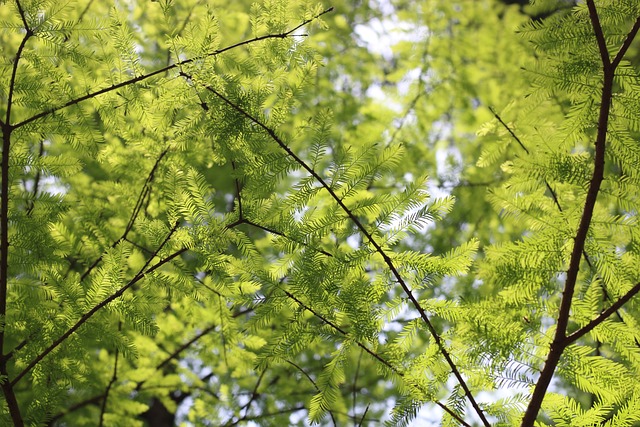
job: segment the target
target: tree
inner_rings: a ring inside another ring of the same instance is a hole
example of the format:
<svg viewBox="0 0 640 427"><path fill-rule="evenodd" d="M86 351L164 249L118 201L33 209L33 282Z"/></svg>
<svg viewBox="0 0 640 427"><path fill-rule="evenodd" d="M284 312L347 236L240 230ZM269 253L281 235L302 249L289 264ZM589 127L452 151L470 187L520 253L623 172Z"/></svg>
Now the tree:
<svg viewBox="0 0 640 427"><path fill-rule="evenodd" d="M527 5L489 0L317 4L303 1L223 2L194 0L135 2L16 0L0 3L2 150L0 200L0 367L2 398L1 425L100 426L189 425L408 425L417 419L435 419L443 425L637 425L640 421L639 247L638 242L640 91L638 74L640 7L635 0L570 2L549 0ZM364 35L378 32L377 44L368 44Z"/></svg>

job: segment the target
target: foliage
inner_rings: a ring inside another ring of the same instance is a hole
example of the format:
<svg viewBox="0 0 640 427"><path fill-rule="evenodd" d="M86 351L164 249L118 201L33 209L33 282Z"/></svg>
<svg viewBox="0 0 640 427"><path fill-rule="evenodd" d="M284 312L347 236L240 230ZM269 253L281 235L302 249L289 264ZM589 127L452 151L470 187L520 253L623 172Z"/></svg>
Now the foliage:
<svg viewBox="0 0 640 427"><path fill-rule="evenodd" d="M492 0L363 2L245 1L160 0L147 2L15 0L1 2L0 126L2 130L0 221L0 369L2 396L0 425L99 426L232 425L425 425L587 425L630 426L640 424L640 277L640 246L638 242L640 100L640 6L636 0L504 2Z"/></svg>

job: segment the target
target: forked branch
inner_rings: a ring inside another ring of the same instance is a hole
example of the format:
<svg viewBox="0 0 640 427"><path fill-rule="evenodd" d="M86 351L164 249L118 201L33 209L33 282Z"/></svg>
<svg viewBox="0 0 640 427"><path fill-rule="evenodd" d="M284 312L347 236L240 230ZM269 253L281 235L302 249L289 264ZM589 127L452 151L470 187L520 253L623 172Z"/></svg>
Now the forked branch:
<svg viewBox="0 0 640 427"><path fill-rule="evenodd" d="M555 335L543 369L539 377L522 421L521 427L533 427L555 370L566 347L576 340L567 336L567 329L569 322L573 297L576 285L580 264L597 199L604 176L606 139L613 92L613 86L615 70L635 36L640 28L639 18L627 37L622 47L612 63L608 53L607 46L594 1L587 0L590 20L596 39L602 63L603 79L595 145L594 168L587 193L582 215L576 232L558 315ZM602 322L606 317L600 316L595 320ZM596 323L590 322L592 330Z"/></svg>

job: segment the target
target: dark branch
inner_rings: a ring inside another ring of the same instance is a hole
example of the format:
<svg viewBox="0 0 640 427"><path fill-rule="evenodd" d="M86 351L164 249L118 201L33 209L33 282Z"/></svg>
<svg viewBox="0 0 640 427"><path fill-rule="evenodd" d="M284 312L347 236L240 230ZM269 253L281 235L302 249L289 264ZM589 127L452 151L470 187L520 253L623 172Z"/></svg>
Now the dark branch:
<svg viewBox="0 0 640 427"><path fill-rule="evenodd" d="M249 414L250 408L253 403L259 396L258 389L263 379L267 369L263 369L265 370L262 370L251 393L250 399L248 401L241 409L242 409L246 410L242 418L245 419L247 418Z"/></svg>
<svg viewBox="0 0 640 427"><path fill-rule="evenodd" d="M26 33L22 39L13 60L13 65L8 90L5 119L2 125L2 148L0 198L0 316L5 326L7 322L8 274L9 228L9 194L11 186L9 180L11 136L14 128L10 124L13 101L15 90L17 72L24 48L27 42L33 34L27 23L25 13L20 2L16 0L17 5ZM24 423L17 400L14 393L13 386L9 381L6 365L8 358L4 355L5 335L5 327L1 327L0 332L0 375L6 376L1 386L9 411L14 426L21 427Z"/></svg>
<svg viewBox="0 0 640 427"><path fill-rule="evenodd" d="M296 155L280 137L269 127L257 118L253 116L237 104L233 102L212 87L204 85L204 87L221 99L229 106L261 128L297 163L319 182L356 226L383 259L394 276L428 328L442 354L459 384L463 389L467 398L485 427L489 427L490 425L484 413L477 403L455 363L453 361L442 339L424 310L403 279L389 256L357 217L336 193L330 185L302 159ZM182 73L183 76L193 80L192 76Z"/></svg>
<svg viewBox="0 0 640 427"><path fill-rule="evenodd" d="M292 33L323 15L333 10L332 7L311 18L306 20L294 28L283 33L265 35L242 41L234 44L214 51L202 56L181 61L175 63L161 68L148 73L102 89L89 93L86 95L73 99L61 105L49 109L33 116L15 125L14 128L18 128L39 119L50 115L55 112L80 103L87 100L92 99L109 92L143 81L152 77L208 57L212 57L236 48L256 42L269 39L274 39L278 38L283 39L292 36Z"/></svg>
<svg viewBox="0 0 640 427"><path fill-rule="evenodd" d="M638 17L635 22L631 30L628 34L620 49L611 64L612 69L616 69L622 60L628 49L633 42L637 34L640 29L640 17Z"/></svg>
<svg viewBox="0 0 640 427"><path fill-rule="evenodd" d="M294 295L286 290L282 290L289 298L293 300L304 309L311 313L320 320L344 336L348 336L347 332L309 306L305 304ZM404 372L390 363L381 356L370 349L364 344L359 341L354 341L358 347L359 347L376 360L381 363L392 372L401 377L404 377ZM467 423L456 413L445 405L438 401L434 401L434 403L448 413L463 425L468 427L472 427Z"/></svg>
<svg viewBox="0 0 640 427"><path fill-rule="evenodd" d="M106 387L104 394L104 399L103 399L99 418L99 422L98 426L101 427L103 426L104 415L106 411L109 393L113 385L117 379L118 359L119 353L116 348L114 358L114 365L112 377ZM120 329L121 324L120 322L119 329Z"/></svg>
<svg viewBox="0 0 640 427"><path fill-rule="evenodd" d="M24 27L28 34L29 33L32 32L31 31L26 19L26 15L24 10L21 4L20 0L16 0L16 3L18 10L20 16Z"/></svg>
<svg viewBox="0 0 640 427"><path fill-rule="evenodd" d="M23 377L36 365L83 325L97 312L106 306L106 305L122 296L126 290L141 280L147 275L164 265L183 253L187 251L187 248L183 248L175 252L169 256L159 261L151 267L147 269L147 267L169 240L173 233L177 230L177 222L173 228L151 257L147 261L137 274L126 284L92 308L86 313L70 328L37 356L12 380L11 385L15 385Z"/></svg>
<svg viewBox="0 0 640 427"><path fill-rule="evenodd" d="M548 182L549 181L544 180L545 185L547 189L550 193L553 199L556 206L560 212L564 212L557 196L557 195ZM504 122L496 112L495 112L489 107L493 114L518 142L523 148L528 153L527 149L521 141L515 134ZM593 265L589 256L584 248L582 252L583 258L589 267L589 268L593 270ZM606 299L611 301L605 287L603 286L602 290ZM622 322L626 324L626 323L622 316L616 311L617 316ZM600 279L604 281L600 276Z"/></svg>
<svg viewBox="0 0 640 427"><path fill-rule="evenodd" d="M309 381L312 384L316 391L320 390L316 383L308 373L301 367L295 363L289 360L285 361L294 367L304 375ZM337 425L336 422L335 418L332 411L328 409L328 412L333 422L334 426Z"/></svg>
<svg viewBox="0 0 640 427"><path fill-rule="evenodd" d="M597 12L595 4L592 0L587 0L587 4L591 23L595 34L596 40L601 58L602 63L604 68L607 69L612 65L606 45L606 41Z"/></svg>
<svg viewBox="0 0 640 427"><path fill-rule="evenodd" d="M308 245L305 243L291 237L283 233L268 227L255 223L250 220L245 219L242 223L258 228L262 230L285 238L299 244L309 248L312 250L327 256L332 257L334 255L322 249L321 249Z"/></svg>
<svg viewBox="0 0 640 427"><path fill-rule="evenodd" d="M128 223L121 237L113 242L111 246L113 249L122 241L126 241L128 234L131 230L142 208L144 199L150 192L150 186L153 181L156 171L161 161L167 153L169 149L165 149L159 156L147 177L143 185L135 205ZM103 255L100 255L87 269L80 277L80 281L83 281L91 272L103 259Z"/></svg>
<svg viewBox="0 0 640 427"><path fill-rule="evenodd" d="M586 198L582 216L574 238L574 245L571 255L557 320L555 335L543 369L539 377L522 421L522 427L533 427L545 395L564 350L569 344L566 334L570 316L572 301L584 248L585 243L601 184L604 178L605 156L605 147L613 87L614 69L611 65L606 47L606 43L598 17L593 0L587 0L591 22L596 36L603 64L603 84L595 145L594 168Z"/></svg>
<svg viewBox="0 0 640 427"><path fill-rule="evenodd" d="M640 283L635 284L628 292L598 316L583 327L566 337L566 341L567 345L571 344L595 328L624 305L640 291Z"/></svg>
<svg viewBox="0 0 640 427"><path fill-rule="evenodd" d="M292 408L287 408L271 412L261 414L249 417L244 417L236 422L228 425L229 426L237 425L239 421L240 422L257 420L266 418L277 415L285 414L304 410L307 408L304 406L297 406Z"/></svg>
<svg viewBox="0 0 640 427"><path fill-rule="evenodd" d="M364 420L365 422L366 415L368 412L370 406L369 403L366 407L364 412L359 423L358 422L358 427L362 427Z"/></svg>
<svg viewBox="0 0 640 427"><path fill-rule="evenodd" d="M80 14L77 21L79 23L82 21L87 12L88 12L94 1L95 0L90 0Z"/></svg>
<svg viewBox="0 0 640 427"><path fill-rule="evenodd" d="M100 394L100 395L92 397L93 398L86 399L71 406L64 411L53 416L48 422L48 426L53 426L56 421L68 414L76 411L82 408L91 404L96 404L102 400L105 396L104 394Z"/></svg>
<svg viewBox="0 0 640 427"><path fill-rule="evenodd" d="M529 151L519 137L515 133L503 120L492 107L488 107L494 116L509 133L512 137L529 156L530 153ZM551 186L545 178L544 183L547 189L551 195L554 202L559 211L564 212L560 204L556 193ZM586 258L586 252L585 255Z"/></svg>
<svg viewBox="0 0 640 427"><path fill-rule="evenodd" d="M35 177L34 177L32 193L31 197L27 204L27 207L25 212L26 216L31 216L32 211L35 207L35 202L38 196L39 188L41 177L41 171L38 167ZM44 154L44 142L42 139L39 144L38 158L42 158Z"/></svg>
<svg viewBox="0 0 640 427"><path fill-rule="evenodd" d="M359 375L362 356L362 348L359 353L357 364L355 369L353 382L352 389L352 407L353 415L354 425L356 421L357 393L357 382Z"/></svg>
<svg viewBox="0 0 640 427"><path fill-rule="evenodd" d="M487 107L494 116L509 133L512 137L520 146L526 153L526 154L530 154L529 150L525 146L520 139L514 132L503 120L491 106Z"/></svg>

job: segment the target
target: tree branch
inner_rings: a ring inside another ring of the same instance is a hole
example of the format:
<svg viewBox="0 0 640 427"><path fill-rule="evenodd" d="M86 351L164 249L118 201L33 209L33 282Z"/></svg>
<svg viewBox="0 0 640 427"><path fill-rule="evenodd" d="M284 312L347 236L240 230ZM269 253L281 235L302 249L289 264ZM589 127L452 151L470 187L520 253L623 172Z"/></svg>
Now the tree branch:
<svg viewBox="0 0 640 427"><path fill-rule="evenodd" d="M606 41L597 12L595 4L592 0L587 0L587 5L589 13L589 17L595 34L596 40L604 69L606 70L610 68L612 64L609 55L606 44Z"/></svg>
<svg viewBox="0 0 640 427"><path fill-rule="evenodd" d="M359 353L356 368L354 374L352 389L352 408L353 414L352 416L355 426L357 421L357 414L356 410L357 406L357 382L360 370L361 361L363 353L361 348Z"/></svg>
<svg viewBox="0 0 640 427"><path fill-rule="evenodd" d="M489 427L490 425L484 413L477 403L459 370L453 361L440 336L425 311L402 278L389 256L362 223L335 192L329 184L303 160L295 154L281 138L268 126L235 103L210 86L204 85L205 89L211 92L232 108L261 128L291 157L317 181L330 195L375 249L382 258L423 320L434 339L439 350L445 359L456 379L464 391L466 396L485 427ZM184 77L193 80L192 76L182 73Z"/></svg>
<svg viewBox="0 0 640 427"><path fill-rule="evenodd" d="M237 177L233 180L235 181L236 195L236 199L238 203L238 219L226 227L228 228L232 228L239 225L244 224L252 226L262 230L266 232L280 236L325 255L329 257L333 257L333 254L321 249L308 245L304 242L290 237L283 233L268 227L259 224L245 217L242 199L242 187ZM235 162L231 159L231 164L234 171L236 170Z"/></svg>
<svg viewBox="0 0 640 427"><path fill-rule="evenodd" d="M312 250L322 254L328 257L332 257L334 255L322 249L317 248L309 245L297 239L295 239L283 233L273 229L256 223L250 220L244 219L243 223L260 229L269 233L271 233L285 238L308 248Z"/></svg>
<svg viewBox="0 0 640 427"><path fill-rule="evenodd" d="M514 132L503 120L494 109L490 106L487 107L490 111L503 127L520 146L525 152L526 154L530 154L529 150L527 148L520 139Z"/></svg>
<svg viewBox="0 0 640 427"><path fill-rule="evenodd" d="M23 377L37 364L68 338L72 334L80 328L85 323L97 312L111 302L123 295L125 291L151 273L183 253L187 251L187 248L183 248L175 252L169 256L159 261L151 267L147 269L152 259L156 257L159 252L169 240L172 235L177 229L178 224L177 221L173 228L151 257L147 260L145 264L135 276L126 284L92 308L79 319L76 323L31 361L12 381L10 385L15 385Z"/></svg>
<svg viewBox="0 0 640 427"><path fill-rule="evenodd" d="M305 406L295 406L297 407L281 409L271 412L253 416L249 417L244 417L236 422L224 426L231 426L236 425L240 422L245 421L252 421L262 419L276 415L278 415L290 413L305 410Z"/></svg>
<svg viewBox="0 0 640 427"><path fill-rule="evenodd" d="M294 367L304 375L309 381L312 384L316 391L320 390L316 383L313 379L304 369L295 363L289 360L285 361ZM337 426L336 421L332 411L329 408L328 413L331 418L334 426Z"/></svg>
<svg viewBox="0 0 640 427"><path fill-rule="evenodd" d="M94 1L95 0L89 0L89 1L85 7L81 12L77 20L78 24L79 23L83 20L84 17L91 7Z"/></svg>
<svg viewBox="0 0 640 427"><path fill-rule="evenodd" d="M515 133L503 120L493 108L489 106L489 110L491 111L494 116L509 133L512 137L520 146L525 152L528 156L530 153L527 148L521 140ZM545 178L544 183L548 191L549 191L556 206L560 212L564 212L560 204L556 193L551 186ZM588 262L588 258L585 251L584 255Z"/></svg>
<svg viewBox="0 0 640 427"><path fill-rule="evenodd" d="M586 325L566 337L566 341L567 345L571 344L592 330L600 324L619 309L639 292L640 292L640 282L634 286L623 296L594 319L592 320Z"/></svg>
<svg viewBox="0 0 640 427"><path fill-rule="evenodd" d="M61 412L51 417L47 425L50 427L52 427L56 421L68 414L76 411L88 405L92 404L96 404L102 400L105 396L104 394L100 394L100 395L84 400L67 408L65 412Z"/></svg>
<svg viewBox="0 0 640 427"><path fill-rule="evenodd" d="M525 152L529 153L526 147L522 142L515 134L495 111L489 106L490 111L494 114L495 117L512 136L521 146L525 151ZM549 181L544 180L545 185L547 189L550 193L553 199L556 206L560 212L564 212L557 195L548 182ZM585 262L586 262L590 269L593 269L593 265L589 256L585 249L583 249L582 254ZM606 283L603 283L602 290L605 298L609 301L611 300L606 290ZM613 310L615 312L622 322L626 324L626 322L617 310ZM603 282L605 281L598 275Z"/></svg>
<svg viewBox="0 0 640 427"><path fill-rule="evenodd" d="M8 90L5 119L2 125L2 149L0 197L0 320L3 324L0 330L0 375L5 377L1 386L9 411L14 426L20 427L24 424L18 403L13 390L13 385L9 380L6 364L8 359L4 354L5 336L7 321L8 279L9 223L9 195L11 186L9 180L11 134L14 129L10 124L13 101L15 90L17 72L24 48L27 42L33 34L27 23L25 13L19 0L15 1L26 32L15 54Z"/></svg>
<svg viewBox="0 0 640 427"><path fill-rule="evenodd" d="M593 0L587 0L591 22L595 33L603 65L603 83L595 147L594 168L586 198L582 216L575 237L568 270L557 320L555 335L543 369L539 377L522 421L522 427L533 427L548 387L553 377L557 365L564 350L569 344L566 334L569 320L573 296L585 243L601 184L604 177L605 155L605 147L613 87L614 68L610 62L603 33Z"/></svg>
<svg viewBox="0 0 640 427"><path fill-rule="evenodd" d="M118 359L119 353L116 348L114 358L114 365L112 377L106 387L104 394L104 398L102 402L101 410L100 411L99 422L98 426L101 427L103 426L104 416L106 409L110 390L117 379ZM120 330L121 322L118 329Z"/></svg>
<svg viewBox="0 0 640 427"><path fill-rule="evenodd" d="M180 67L206 58L212 57L233 49L259 41L278 38L283 39L291 36L298 29L317 19L321 16L332 11L334 7L330 7L319 14L302 22L294 28L282 33L265 35L242 41L234 44L214 51L199 57L192 58L181 61L175 63L125 81L87 94L83 96L76 98L58 106L49 109L35 115L14 125L14 128L18 128L68 107L113 91L145 80L152 77ZM7 119L7 124L10 123Z"/></svg>
<svg viewBox="0 0 640 427"><path fill-rule="evenodd" d="M291 293L285 290L283 291L289 298L293 300L304 309L308 311L320 320L347 338L348 333L337 325L304 303ZM364 344L358 341L354 341L357 346L359 347L376 360L400 377L404 377L404 372L394 366L388 361L381 356L370 349ZM450 415L464 426L472 427L467 423L456 413L445 405L438 401L432 401L438 406Z"/></svg>
<svg viewBox="0 0 640 427"><path fill-rule="evenodd" d="M635 22L631 30L628 34L624 42L611 64L611 66L614 70L618 66L635 38L635 37L640 29L640 17L638 17Z"/></svg>
<svg viewBox="0 0 640 427"><path fill-rule="evenodd" d="M150 186L154 178L157 169L161 161L168 152L168 148L163 150L153 166L144 183L137 200L129 220L121 237L113 242L110 248L114 248L122 241L127 240L128 233L130 232L142 208L144 199L150 193ZM104 254L102 254L94 261L80 277L81 283L102 260Z"/></svg>
<svg viewBox="0 0 640 427"><path fill-rule="evenodd" d="M266 368L262 370L256 382L251 394L249 401L240 409L244 409L245 412L242 419L246 419L249 414L250 408L253 403L257 397L259 397L260 393L258 393L258 389L263 379L266 372Z"/></svg>
<svg viewBox="0 0 640 427"><path fill-rule="evenodd" d="M31 32L31 30L27 22L25 12L21 4L20 0L16 0L16 3L20 17L22 21L24 27L27 31L27 33ZM9 123L8 120L7 123Z"/></svg>

